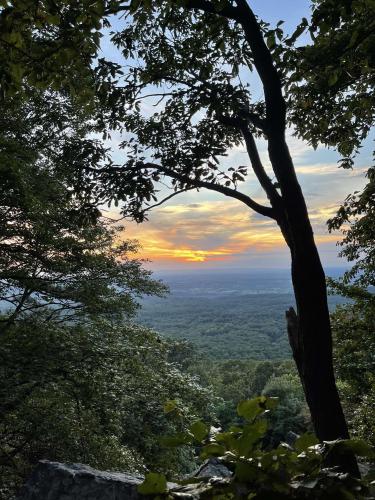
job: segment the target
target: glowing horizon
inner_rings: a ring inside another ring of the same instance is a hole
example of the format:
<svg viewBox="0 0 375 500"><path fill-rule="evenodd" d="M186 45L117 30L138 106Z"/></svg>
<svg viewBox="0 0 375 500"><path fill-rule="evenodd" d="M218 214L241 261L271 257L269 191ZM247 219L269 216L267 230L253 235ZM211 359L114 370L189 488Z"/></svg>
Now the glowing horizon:
<svg viewBox="0 0 375 500"><path fill-rule="evenodd" d="M133 222L125 222L126 229L121 238L138 240L141 246L139 257L151 261L146 265L154 269L176 267L190 269L195 265L203 269L208 268L216 263L226 267L288 267L290 259L289 252L275 221L255 213L239 201L205 190L198 190L178 195L167 203L151 210L148 221L138 225ZM351 171L340 169L337 164L338 156L334 151L323 149L313 150L307 145L289 134L288 142L295 167L308 206L309 214L323 263L327 265L345 265L345 261L339 261L338 254L337 241L342 238L339 232L329 234L326 221L333 216L348 194L363 187L366 181L365 174L371 161L371 148L370 140L357 160L358 165ZM245 182L239 186L239 190L247 194L263 205L268 203L254 175L250 173ZM244 150L240 146L229 152L225 161L234 164L244 164ZM265 141L259 141L259 149L262 160L268 172L272 177ZM118 212L111 212L107 215L118 216ZM161 199L168 193L160 192Z"/></svg>
<svg viewBox="0 0 375 500"><path fill-rule="evenodd" d="M161 267L172 268L176 266L190 268L192 263L204 267L217 263L230 267L252 261L256 267L264 263L286 266L289 259L288 250L279 229L274 221L260 216L235 200L206 200L203 193L197 193L200 203L184 195L178 203L163 206L152 211L149 216L149 220L141 224L127 222L125 232L120 236L124 239L136 239L140 244L139 257L151 261L151 267L156 268ZM339 204L332 203L322 206L310 207L310 217L314 230L317 244L332 257L333 264L337 253L336 243L340 238L339 233L329 234L326 225L326 220L335 214Z"/></svg>

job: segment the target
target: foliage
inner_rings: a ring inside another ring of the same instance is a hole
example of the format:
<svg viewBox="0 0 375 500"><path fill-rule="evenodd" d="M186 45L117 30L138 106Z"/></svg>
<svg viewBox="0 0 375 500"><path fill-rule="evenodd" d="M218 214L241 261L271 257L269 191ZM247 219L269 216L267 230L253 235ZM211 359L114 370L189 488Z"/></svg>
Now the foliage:
<svg viewBox="0 0 375 500"><path fill-rule="evenodd" d="M59 325L52 322L37 321L34 316L14 325L2 336L0 347L0 474L2 478L3 498L9 498L4 491L17 485L28 475L39 459L82 462L107 470L143 471L146 466L161 470L187 470L193 463L191 453L186 450L161 450L159 440L161 435L185 430L192 418L210 418L211 393L201 388L193 377L181 373L177 366L168 362L169 343L147 329L129 324L118 326L102 321L81 326ZM176 418L162 411L166 400L176 400L184 414L189 416Z"/></svg>
<svg viewBox="0 0 375 500"><path fill-rule="evenodd" d="M353 263L351 269L345 273L341 281L336 281L330 280L330 284L332 288L337 290L344 295L354 298L370 298L368 287L375 287L375 167L371 167L367 173L368 182L362 192L357 192L351 195L349 195L335 217L328 221L329 229L332 230L342 229L344 237L340 244L343 248L340 253L341 256Z"/></svg>
<svg viewBox="0 0 375 500"><path fill-rule="evenodd" d="M99 60L90 68L98 49L100 22L120 4L97 2L37 2L27 0L0 4L0 51L2 96L7 98L1 146L4 153L4 214L2 275L4 296L13 304L15 313L49 307L39 318L19 314L20 323L13 325L13 312L6 319L5 343L26 331L49 333L51 327L62 335L45 343L51 348L59 347L61 356L66 351L67 331L74 342L97 326L75 326L40 325L40 320L53 319L54 312L71 311L70 320L97 314L117 316L134 311L134 295L162 290L134 260L119 264L117 258L132 246L112 248L115 236L99 218L96 203L127 200L123 212L143 221L151 204L159 195L158 182L169 176L173 193L205 187L239 199L261 214L277 218L280 225L301 212L293 199L291 212L284 218L285 204L279 212L281 195L290 192L290 182L274 184L265 172L257 154L254 137L269 137L272 128L283 136L285 126L280 74L290 91L297 93L296 108L289 102L292 119L302 135L316 145L318 133L326 144L338 144L342 154L350 155L368 131L371 104L372 62L363 62L372 40L371 21L360 27L368 1L350 2L333 17L334 4L328 0L317 2L311 31L318 30L316 48L284 52L290 59L282 59L281 44L292 45L297 37L285 41L279 24L275 31L263 22L254 20L260 36L264 36L278 70L270 71L280 86L280 120L274 120L267 86L264 101L253 101L249 85L243 84L258 58L235 7L246 2L212 2L132 1L126 5L126 22L122 29L112 35L112 41L132 65L126 75L118 64ZM37 406L39 414L50 413L50 404L57 404L74 413L72 427L81 438L99 422L108 435L109 425L90 408L81 416L76 386L101 400L100 393L84 385L92 382L87 375L75 379L68 395L55 391L59 383L70 385L70 376L86 365L67 349L75 363L66 377L45 390L46 379L37 382L30 395L22 391L29 387L21 382L22 415L17 417L21 428L34 421L33 409ZM152 413L158 405L142 399L142 411L147 411L147 419L127 420L122 414L114 419L127 424L121 438L130 448L126 454L129 463L155 456L156 441L138 442L140 433L162 426ZM247 173L247 167L224 164L221 160L229 149L245 141L252 166L273 207L263 207L237 189ZM37 121L26 123L36 98L27 93L30 87L49 86L78 96L84 101L93 96L93 84L97 93L85 110L94 113L69 120L73 113L63 116L60 109L67 109L65 97L49 91L40 98L44 111L49 99L53 103L45 116L38 110ZM300 412L294 376L265 377L260 372L254 381L268 393L278 392L286 400L281 415L290 419ZM335 124L326 122L327 106L310 113L317 127L304 129L301 109L309 110L316 87L314 60L317 47L327 68L317 94L325 92ZM128 154L123 166L111 162L103 145L89 135L106 127L128 131L121 146ZM334 63L343 45L345 52L358 52L367 71L358 75L357 63L352 62L349 74L331 68L330 47L336 47ZM184 412L173 402L184 397L169 391L166 413L176 427ZM58 420L40 432L42 446L44 437L53 450L60 450L50 433L60 424ZM256 403L240 404L240 415L248 417L270 399L262 398ZM21 91L29 98L21 121L18 106L12 106L12 99ZM27 443L11 443L22 468L26 468L32 459L17 456L29 447ZM231 437L238 441L265 425L258 420ZM67 440L68 455L82 456L80 443ZM323 471L311 488L312 492L331 477ZM221 443L209 442L204 455L223 449ZM202 437L205 424L196 424L190 433L197 438ZM322 20L333 20L336 29L327 36ZM261 461L273 463L267 451L260 450ZM180 378L163 373L160 383ZM347 31L354 23L356 35L348 40ZM159 476L148 478L163 491ZM139 391L138 379L129 392L132 396ZM49 375L56 375L47 363L42 363ZM12 124L14 134L8 137L8 122ZM113 403L104 391L103 403ZM337 488L336 476L332 476L332 488ZM145 351L135 348L142 360ZM102 370L111 370L113 359ZM108 448L118 449L116 440ZM93 364L102 366L95 355ZM283 151L289 154L282 138ZM166 464L155 462L156 469ZM91 440L92 449L100 447ZM29 421L21 421L30 412ZM65 427L57 432L67 434Z"/></svg>
<svg viewBox="0 0 375 500"><path fill-rule="evenodd" d="M271 431L268 437L274 445L286 440L290 432L299 434L311 428L311 424L307 406L305 402L302 386L298 374L290 370L290 372L277 376L270 377L262 392L264 395L278 398L279 403L275 411L271 412L269 417Z"/></svg>
<svg viewBox="0 0 375 500"><path fill-rule="evenodd" d="M119 240L121 228L113 229L102 216L95 200L83 189L78 193L72 189L70 173L77 165L89 167L107 161L106 149L94 136L95 130L89 108L81 109L70 98L52 91L39 92L26 87L27 100L19 93L7 97L0 120L1 217L0 228L0 299L10 307L1 311L2 330L0 340L0 468L2 497L7 500L40 458L64 461L80 461L105 469L141 470L150 465L160 469L188 470L192 463L190 450L172 451L160 456L159 434L185 429L191 415L209 416L210 392L199 387L195 379L181 372L169 359L169 344L149 330L127 323L137 307L137 300L141 295L165 292L165 286L151 278L151 273L143 269L141 261L128 256L136 250L136 244ZM161 414L164 401L175 398L186 411L186 423Z"/></svg>
<svg viewBox="0 0 375 500"><path fill-rule="evenodd" d="M223 361L206 360L199 362L193 362L188 371L199 377L200 383L204 386L211 387L215 395L221 397L222 401L215 404L215 411L220 427L225 428L239 423L236 408L240 401L264 394L273 397L278 397L279 405L269 416L271 425L267 435L268 442L274 444L287 439L288 432L301 433L309 429L311 425L300 381L293 362L288 360L281 361L228 360Z"/></svg>
<svg viewBox="0 0 375 500"><path fill-rule="evenodd" d="M64 89L85 99L93 96L93 75L91 67L98 50L107 2L103 0L59 0L52 2L45 0L1 0L0 5L0 92L2 99L20 91L25 83L34 87L41 88L51 87L59 90Z"/></svg>
<svg viewBox="0 0 375 500"><path fill-rule="evenodd" d="M332 323L334 335L334 350L336 371L339 379L345 409L352 434L367 440L374 445L375 441L375 422L373 408L373 404L375 396L375 380L374 376L375 370L375 337L374 333L375 317L375 308L373 300L359 300L346 306L338 307L332 316Z"/></svg>
<svg viewBox="0 0 375 500"><path fill-rule="evenodd" d="M337 470L324 467L324 462L331 453L338 452L344 454L349 450L354 451L357 455L371 458L375 457L375 450L362 441L348 440L319 443L313 434L305 434L299 437L292 447L282 444L273 449L264 448L262 441L267 430L267 421L262 417L277 406L277 399L260 396L254 399L242 401L238 404L237 411L244 421L243 425L234 427L225 432L219 432L200 423L199 428L200 432L196 433L197 423L193 424L183 439L199 445L201 458L216 457L232 471L232 476L224 479L210 478L201 481L197 487L200 493L198 498L249 499L287 499L291 498L306 499L333 499L331 500L370 498L366 481L361 481Z"/></svg>
<svg viewBox="0 0 375 500"><path fill-rule="evenodd" d="M252 99L250 87L245 81L254 64L254 56L241 24L240 8L236 9L231 2L179 2L159 0L153 2L133 1L111 35L111 41L122 55L125 63L121 66L111 62L111 71L103 66L98 72L106 83L97 93L102 106L97 120L108 127L123 132L120 148L126 152L126 157L122 164L100 168L95 171L80 169L96 196L110 197L117 202L124 202L122 211L140 221L144 220L150 207L165 191L159 181L167 180L172 196L181 191L198 188L208 188L239 199L264 215L272 215L272 211L256 203L246 195L238 192L238 186L245 178L248 168L242 165L223 164L222 160L229 149L244 141L243 132L248 139L246 146L256 152L253 136L266 135L262 125L265 112L265 104ZM275 199L279 196L266 173L259 166L261 184L268 187ZM269 27L259 19L260 30L266 35ZM238 124L230 122L238 118ZM258 126L252 123L253 117Z"/></svg>
<svg viewBox="0 0 375 500"><path fill-rule="evenodd" d="M339 307L335 311L332 316L335 335L335 345L337 364L337 371L338 375L343 382L351 384L354 390L358 395L365 394L370 388L373 383L373 378L375 363L374 353L375 349L375 337L373 328L375 323L375 309L371 301L364 303L354 303Z"/></svg>
<svg viewBox="0 0 375 500"><path fill-rule="evenodd" d="M0 188L0 250L0 299L8 308L2 319L2 330L18 317L36 311L42 307L48 307L51 316L57 316L61 319L77 320L82 315L106 314L112 317L133 313L137 307L134 299L142 294L163 293L164 287L150 278L150 273L141 268L141 261L128 257L138 249L136 244L119 240L119 229L110 228L93 201L85 196L77 197L69 185L69 173L66 169L74 155L81 164L90 164L102 161L106 153L97 141L88 139L87 135L90 131L89 118L75 108L69 100L52 93L43 94L31 93L29 102L22 104L17 97L8 99L0 119L0 173L2 180Z"/></svg>
<svg viewBox="0 0 375 500"><path fill-rule="evenodd" d="M320 143L337 148L344 159L342 166L350 167L352 163L350 156L358 151L362 141L368 134L373 123L375 104L373 91L375 72L375 37L374 32L375 6L373 0L314 0L311 21L303 20L299 34L308 27L313 43L291 49L292 55L288 63L292 69L292 75L289 80L289 104L291 108L291 121L301 136L315 146Z"/></svg>
<svg viewBox="0 0 375 500"><path fill-rule="evenodd" d="M143 301L137 317L138 321L172 338L180 340L186 339L197 347L202 356L215 360L234 359L277 360L290 358L291 354L286 333L285 311L294 301L293 293L258 293L250 296L243 292L228 294L212 294L209 285L199 297L194 296L194 292L184 291L184 295L174 292L174 286L177 278L165 277L172 291L165 298L151 297ZM345 301L339 296L329 296L329 304L332 309L338 304ZM231 287L231 280L236 279L236 275L228 274L224 286ZM249 275L249 282L253 279Z"/></svg>
<svg viewBox="0 0 375 500"><path fill-rule="evenodd" d="M339 280L329 279L329 284L333 293L339 293L352 300L348 305L338 307L332 316L332 323L334 335L334 347L336 371L339 378L345 408L352 434L366 439L375 444L375 422L373 408L375 393L375 359L374 355L375 343L375 297L374 292L375 276L375 170L372 166L367 172L368 182L363 191L354 193L347 198L335 217L329 221L329 229L341 229L344 237L340 244L342 248L340 255L352 263L352 267Z"/></svg>

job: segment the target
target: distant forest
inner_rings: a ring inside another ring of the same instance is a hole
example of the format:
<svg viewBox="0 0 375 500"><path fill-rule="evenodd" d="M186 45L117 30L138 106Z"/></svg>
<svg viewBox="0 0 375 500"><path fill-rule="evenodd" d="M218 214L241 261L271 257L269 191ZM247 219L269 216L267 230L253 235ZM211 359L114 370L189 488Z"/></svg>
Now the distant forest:
<svg viewBox="0 0 375 500"><path fill-rule="evenodd" d="M165 275L165 283L171 287L171 293L165 297L148 297L142 301L142 308L138 314L139 321L146 326L154 329L163 335L175 339L191 342L201 356L213 359L230 359L277 360L290 359L291 353L286 328L285 312L295 301L292 293L255 293L251 293L253 273L249 272L248 285L246 289L246 270L242 273L240 284L236 281L239 275L225 270L218 279L221 285L226 284L237 290L229 294L222 294L212 291L212 277L206 273L206 294L203 286L198 297L194 295L194 290L187 289L183 292L182 285L175 289L176 283L182 277L177 275ZM346 303L348 299L332 294L329 298L330 308L334 309L336 305ZM272 273L267 272L263 280L260 274L256 285L268 283L268 287L272 287ZM288 270L282 274L287 284ZM280 279L274 278L274 284L278 287ZM184 277L187 287L191 284Z"/></svg>

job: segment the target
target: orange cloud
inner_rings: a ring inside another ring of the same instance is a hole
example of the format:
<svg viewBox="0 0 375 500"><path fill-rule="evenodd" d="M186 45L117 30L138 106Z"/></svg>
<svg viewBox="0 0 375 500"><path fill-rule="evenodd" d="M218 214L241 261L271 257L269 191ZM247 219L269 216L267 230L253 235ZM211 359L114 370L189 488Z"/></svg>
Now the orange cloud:
<svg viewBox="0 0 375 500"><path fill-rule="evenodd" d="M151 213L148 221L138 225L134 223L126 223L126 230L123 235L124 238L137 239L141 244L140 256L156 263L199 263L219 261L234 261L239 257L250 253L256 255L266 252L278 254L287 248L279 229L274 221L257 215L235 200L211 201L202 201L198 203L191 203L191 199L187 199L188 203L180 203L159 208ZM335 213L335 205L331 204L311 210L311 219L315 227L315 234L317 243L337 242L338 234L328 234L325 221Z"/></svg>
<svg viewBox="0 0 375 500"><path fill-rule="evenodd" d="M154 254L150 252L151 257L153 255L160 259L160 258L176 260L188 262L204 262L208 260L225 260L226 257L230 256L230 250L200 250L188 248L179 248L165 249L160 247L154 248Z"/></svg>
<svg viewBox="0 0 375 500"><path fill-rule="evenodd" d="M140 242L142 247L140 255L155 262L209 262L223 260L232 260L238 255L250 250L257 252L266 249L274 249L283 245L282 237L273 221L256 216L248 209L236 201L206 201L202 203L179 204L161 208L151 213L149 221L138 225L131 223L127 224L124 238L135 238Z"/></svg>

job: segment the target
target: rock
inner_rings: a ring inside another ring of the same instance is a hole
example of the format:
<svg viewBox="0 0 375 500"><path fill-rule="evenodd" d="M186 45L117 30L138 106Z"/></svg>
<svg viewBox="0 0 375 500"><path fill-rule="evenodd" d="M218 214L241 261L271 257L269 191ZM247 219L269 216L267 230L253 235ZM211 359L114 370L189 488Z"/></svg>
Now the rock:
<svg viewBox="0 0 375 500"><path fill-rule="evenodd" d="M294 447L294 445L296 441L300 436L292 431L288 431L286 437L285 441L289 446Z"/></svg>
<svg viewBox="0 0 375 500"><path fill-rule="evenodd" d="M202 478L215 478L213 477L224 478L232 476L232 472L216 458L211 458L206 460L193 475L193 477Z"/></svg>
<svg viewBox="0 0 375 500"><path fill-rule="evenodd" d="M54 462L44 461L40 461L38 465L27 482L22 488L16 500L133 500L141 498L137 491L137 486L143 481L143 477L117 472L103 472L81 464L65 464Z"/></svg>
<svg viewBox="0 0 375 500"><path fill-rule="evenodd" d="M15 500L140 500L146 498L138 493L137 486L143 482L143 477L119 472L106 472L97 470L83 464L64 464L45 460L40 462L17 496ZM172 483L167 483L170 490L170 497L177 500L197 500L209 490L210 485L227 481L231 473L227 468L216 459L210 459L203 464L191 478L192 484L179 485ZM202 482L196 483L194 478L202 478Z"/></svg>

